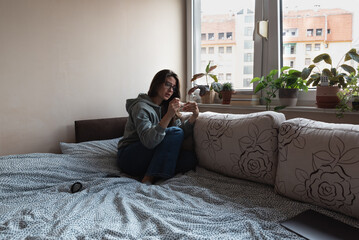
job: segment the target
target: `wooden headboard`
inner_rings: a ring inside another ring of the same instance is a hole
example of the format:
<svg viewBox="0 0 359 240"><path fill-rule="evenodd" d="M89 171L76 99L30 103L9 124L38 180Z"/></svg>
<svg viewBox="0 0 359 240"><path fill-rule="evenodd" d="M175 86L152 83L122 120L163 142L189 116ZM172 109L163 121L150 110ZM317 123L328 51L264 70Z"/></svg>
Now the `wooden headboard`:
<svg viewBox="0 0 359 240"><path fill-rule="evenodd" d="M127 122L127 117L117 117L115 118L94 119L86 120L79 120L75 121L75 137L77 143L86 141L99 140L103 140L115 138L123 136L126 122Z"/></svg>

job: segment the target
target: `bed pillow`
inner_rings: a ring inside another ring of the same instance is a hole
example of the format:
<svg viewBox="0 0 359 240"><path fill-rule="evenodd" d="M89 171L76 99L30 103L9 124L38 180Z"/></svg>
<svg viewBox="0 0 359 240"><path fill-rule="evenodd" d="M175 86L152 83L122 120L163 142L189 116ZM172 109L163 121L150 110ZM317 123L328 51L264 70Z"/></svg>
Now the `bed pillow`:
<svg viewBox="0 0 359 240"><path fill-rule="evenodd" d="M108 156L112 156L116 157L117 155L117 148L118 142L121 138L113 138L115 139L90 141L78 143L70 143L60 142L60 146L62 154L79 155L94 155L99 156L97 155Z"/></svg>
<svg viewBox="0 0 359 240"><path fill-rule="evenodd" d="M279 158L275 188L276 192L287 197L301 201L317 205L352 216L359 218L359 125L326 123L302 118L297 118L283 122L281 126L278 139L279 143Z"/></svg>
<svg viewBox="0 0 359 240"><path fill-rule="evenodd" d="M277 163L277 138L279 126L285 119L285 114L268 111L264 112L247 114L225 114L209 112L201 113L196 121L194 128L194 135L195 149L199 165L207 169L232 177L250 180L267 184L274 185Z"/></svg>

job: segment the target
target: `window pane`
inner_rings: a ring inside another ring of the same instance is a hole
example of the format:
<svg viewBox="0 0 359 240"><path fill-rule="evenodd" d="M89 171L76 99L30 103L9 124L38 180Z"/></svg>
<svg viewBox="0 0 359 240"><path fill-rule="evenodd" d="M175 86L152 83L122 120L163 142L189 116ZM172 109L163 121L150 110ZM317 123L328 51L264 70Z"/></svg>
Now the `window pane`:
<svg viewBox="0 0 359 240"><path fill-rule="evenodd" d="M220 82L230 81L235 89L248 89L252 90L253 86L248 83L248 79L253 79L253 38L254 20L255 0L242 1L224 0L201 0L201 33L209 38L201 37L201 48L206 48L208 53L199 55L201 64L200 68L202 72L211 59L217 67L213 73L216 74ZM205 78L197 79L195 84L206 84ZM246 69L246 74L244 69Z"/></svg>
<svg viewBox="0 0 359 240"><path fill-rule="evenodd" d="M339 1L335 0L318 1L308 0L297 1L289 0L282 0L282 17L283 62L283 66L290 66L292 63L296 70L301 70L305 67L311 64L313 59L318 55L322 53L326 53L330 54L334 66L338 65L339 61L343 64L342 56L353 47L359 49L359 8L353 7L354 0L343 0ZM294 43L296 46L293 54L287 54L293 52L288 47ZM321 70L330 66L322 62L319 66ZM345 63L357 67L357 62L349 61ZM291 35L291 29L297 29L296 34Z"/></svg>

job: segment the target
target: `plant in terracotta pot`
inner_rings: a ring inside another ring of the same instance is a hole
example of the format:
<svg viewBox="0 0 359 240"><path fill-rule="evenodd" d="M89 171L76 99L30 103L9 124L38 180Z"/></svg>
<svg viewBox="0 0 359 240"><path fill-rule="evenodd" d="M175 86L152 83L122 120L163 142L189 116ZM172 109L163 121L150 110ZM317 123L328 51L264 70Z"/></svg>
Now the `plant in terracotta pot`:
<svg viewBox="0 0 359 240"><path fill-rule="evenodd" d="M337 66L333 68L332 59L329 54L325 53L320 54L313 59L313 64L303 69L301 77L304 79L308 79L307 81L307 85L317 86L317 94L316 98L317 102L317 106L320 108L335 108L338 104L340 100L337 95L340 88L345 88L347 85L346 79L351 73L355 73L356 71L352 66L345 64L346 61L353 60L359 63L359 56L357 53L356 49L353 48L347 52L339 62ZM323 61L331 67L325 68L321 70L318 65ZM345 63L340 64L342 61Z"/></svg>
<svg viewBox="0 0 359 240"><path fill-rule="evenodd" d="M207 85L196 85L189 90L187 94L192 94L196 89L200 89L201 102L204 103L213 103L215 93L209 84L209 79L213 79L214 82L218 82L217 76L211 72L215 69L216 69L217 65L211 65L211 61L209 61L204 72L200 73L194 74L191 80L191 82L192 82L205 76Z"/></svg>
<svg viewBox="0 0 359 240"><path fill-rule="evenodd" d="M222 84L222 90L220 92L220 96L222 99L222 104L230 104L232 95L234 92L234 90L231 82L227 82Z"/></svg>

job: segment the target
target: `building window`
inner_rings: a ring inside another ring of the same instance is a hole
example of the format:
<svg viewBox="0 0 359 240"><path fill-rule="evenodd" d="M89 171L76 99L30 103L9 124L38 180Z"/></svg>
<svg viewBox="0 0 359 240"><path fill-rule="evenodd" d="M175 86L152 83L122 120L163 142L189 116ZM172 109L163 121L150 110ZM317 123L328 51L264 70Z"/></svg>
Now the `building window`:
<svg viewBox="0 0 359 240"><path fill-rule="evenodd" d="M244 36L252 36L253 34L253 27L245 27L244 30Z"/></svg>
<svg viewBox="0 0 359 240"><path fill-rule="evenodd" d="M224 79L224 74L222 73L218 73L218 80L221 81Z"/></svg>
<svg viewBox="0 0 359 240"><path fill-rule="evenodd" d="M227 73L226 76L226 81L231 81L232 78L232 74L231 73Z"/></svg>
<svg viewBox="0 0 359 240"><path fill-rule="evenodd" d="M227 54L231 54L232 52L232 47L230 46L226 48L226 52Z"/></svg>
<svg viewBox="0 0 359 240"><path fill-rule="evenodd" d="M322 36L322 29L316 29L316 36Z"/></svg>
<svg viewBox="0 0 359 240"><path fill-rule="evenodd" d="M254 45L253 41L247 40L245 40L244 43L244 49L253 49L253 43Z"/></svg>
<svg viewBox="0 0 359 240"><path fill-rule="evenodd" d="M306 51L311 51L312 49L312 44L306 44Z"/></svg>
<svg viewBox="0 0 359 240"><path fill-rule="evenodd" d="M243 87L246 87L247 88L251 86L251 83L250 83L252 79L250 78L244 78L243 81Z"/></svg>
<svg viewBox="0 0 359 240"><path fill-rule="evenodd" d="M210 54L214 54L214 47L209 47L208 50L209 55Z"/></svg>
<svg viewBox="0 0 359 240"><path fill-rule="evenodd" d="M282 34L284 38L285 37L297 37L298 29L296 28L292 28L288 29L284 29Z"/></svg>
<svg viewBox="0 0 359 240"><path fill-rule="evenodd" d="M244 62L252 62L253 60L253 53L244 53Z"/></svg>
<svg viewBox="0 0 359 240"><path fill-rule="evenodd" d="M223 54L224 52L224 47L218 47L218 53Z"/></svg>
<svg viewBox="0 0 359 240"><path fill-rule="evenodd" d="M254 21L254 16L245 16L244 21L246 23L253 23Z"/></svg>
<svg viewBox="0 0 359 240"><path fill-rule="evenodd" d="M327 29L327 34L330 34L331 33L331 29Z"/></svg>
<svg viewBox="0 0 359 240"><path fill-rule="evenodd" d="M244 74L253 74L253 66L244 66L243 71Z"/></svg>
<svg viewBox="0 0 359 240"><path fill-rule="evenodd" d="M201 54L206 54L206 47L201 47Z"/></svg>
<svg viewBox="0 0 359 240"><path fill-rule="evenodd" d="M206 35L207 34L203 33L201 35L201 40L204 41L206 40Z"/></svg>
<svg viewBox="0 0 359 240"><path fill-rule="evenodd" d="M290 54L295 54L296 53L295 49L295 45L291 45L290 50Z"/></svg>
<svg viewBox="0 0 359 240"><path fill-rule="evenodd" d="M224 33L222 32L220 33L218 33L218 39L220 40L224 40L225 38L224 37Z"/></svg>
<svg viewBox="0 0 359 240"><path fill-rule="evenodd" d="M208 40L214 40L214 33L208 33Z"/></svg>
<svg viewBox="0 0 359 240"><path fill-rule="evenodd" d="M309 66L311 63L311 58L305 58L305 65Z"/></svg>
<svg viewBox="0 0 359 240"><path fill-rule="evenodd" d="M228 40L232 40L232 32L227 32L226 35L226 37Z"/></svg>
<svg viewBox="0 0 359 240"><path fill-rule="evenodd" d="M321 44L315 44L315 46L314 50L316 51L320 51L321 49Z"/></svg>
<svg viewBox="0 0 359 240"><path fill-rule="evenodd" d="M292 61L294 60L290 61L290 67L293 68L294 66L294 61Z"/></svg>
<svg viewBox="0 0 359 240"><path fill-rule="evenodd" d="M307 36L309 37L313 36L313 29L307 29Z"/></svg>

